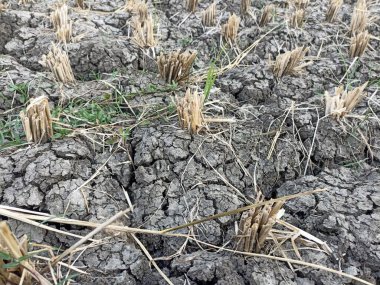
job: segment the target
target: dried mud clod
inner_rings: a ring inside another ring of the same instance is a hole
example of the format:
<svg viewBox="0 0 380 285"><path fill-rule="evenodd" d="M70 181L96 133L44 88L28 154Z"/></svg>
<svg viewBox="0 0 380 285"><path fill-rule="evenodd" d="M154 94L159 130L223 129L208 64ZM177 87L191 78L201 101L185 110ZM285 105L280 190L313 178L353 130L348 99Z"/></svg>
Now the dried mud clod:
<svg viewBox="0 0 380 285"><path fill-rule="evenodd" d="M344 89L343 85L336 88L334 95L330 95L326 90L325 94L325 115L332 115L335 119L340 119L350 113L365 96L364 89L368 86L368 81L360 86L355 88L350 91Z"/></svg>
<svg viewBox="0 0 380 285"><path fill-rule="evenodd" d="M294 28L300 28L303 26L305 15L305 10L303 9L296 9L289 17L289 25Z"/></svg>
<svg viewBox="0 0 380 285"><path fill-rule="evenodd" d="M351 41L350 45L349 54L351 58L364 56L363 55L368 45L370 39L370 35L367 30L354 35L351 37Z"/></svg>
<svg viewBox="0 0 380 285"><path fill-rule="evenodd" d="M309 62L304 63L304 58L306 54L310 49L306 47L299 47L291 51L288 51L284 53L277 56L275 62L271 64L274 75L278 78L282 77L286 75L294 75L300 72L306 66L312 64Z"/></svg>
<svg viewBox="0 0 380 285"><path fill-rule="evenodd" d="M275 6L272 4L268 4L270 5L266 5L263 9L261 17L259 22L259 26L262 27L266 25L273 19L275 12Z"/></svg>
<svg viewBox="0 0 380 285"><path fill-rule="evenodd" d="M330 0L329 6L328 10L326 14L326 21L331 23L336 19L337 15L343 4L343 0Z"/></svg>
<svg viewBox="0 0 380 285"><path fill-rule="evenodd" d="M192 52L186 51L184 52L176 51L168 54L161 54L157 59L157 63L159 72L162 79L169 83L175 82L180 83L187 80L189 77L191 69L197 55L197 52Z"/></svg>
<svg viewBox="0 0 380 285"><path fill-rule="evenodd" d="M48 100L46 96L42 96L31 100L25 112L23 110L20 115L27 141L37 143L44 143L51 139L53 135L52 119L49 106Z"/></svg>
<svg viewBox="0 0 380 285"><path fill-rule="evenodd" d="M231 14L226 24L222 25L222 28L221 33L224 39L229 42L236 42L240 22L240 18L235 14Z"/></svg>
<svg viewBox="0 0 380 285"><path fill-rule="evenodd" d="M202 12L202 24L206 27L210 27L215 25L216 23L216 2L213 2L207 9Z"/></svg>
<svg viewBox="0 0 380 285"><path fill-rule="evenodd" d="M182 128L188 130L192 134L198 133L205 125L203 114L203 111L204 97L195 90L193 91L189 88L188 88L184 97L180 99L177 98L177 112L179 119L179 123Z"/></svg>
<svg viewBox="0 0 380 285"><path fill-rule="evenodd" d="M67 83L71 83L75 82L75 80L71 67L70 61L68 56L66 52L62 50L57 46L53 42L51 48L47 55L43 55L40 64L50 69L50 70L54 75L55 79L60 82Z"/></svg>

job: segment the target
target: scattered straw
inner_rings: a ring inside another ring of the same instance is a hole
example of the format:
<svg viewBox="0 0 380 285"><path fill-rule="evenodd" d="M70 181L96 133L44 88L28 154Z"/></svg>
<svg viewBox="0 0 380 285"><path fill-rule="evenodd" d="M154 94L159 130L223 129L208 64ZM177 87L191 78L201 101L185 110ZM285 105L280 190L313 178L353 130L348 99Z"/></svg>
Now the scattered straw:
<svg viewBox="0 0 380 285"><path fill-rule="evenodd" d="M196 52L191 52L187 51L183 52L175 51L177 52L172 52L168 54L161 54L157 59L158 68L160 75L162 79L169 83L176 82L182 82L188 79L190 74L191 68L193 64L197 54Z"/></svg>
<svg viewBox="0 0 380 285"><path fill-rule="evenodd" d="M326 14L326 21L330 22L330 23L334 21L339 11L340 10L343 3L343 0L330 0L329 8Z"/></svg>
<svg viewBox="0 0 380 285"><path fill-rule="evenodd" d="M368 13L366 0L358 0L356 7L354 8L354 12L353 12L351 21L350 28L351 35L354 35L364 31L367 29L368 21Z"/></svg>
<svg viewBox="0 0 380 285"><path fill-rule="evenodd" d="M259 26L262 27L266 25L272 20L275 13L275 6L272 4L268 4L270 5L266 5L263 9L263 11L259 22Z"/></svg>
<svg viewBox="0 0 380 285"><path fill-rule="evenodd" d="M305 16L305 10L303 9L296 9L289 17L289 25L294 28L301 28L303 24Z"/></svg>
<svg viewBox="0 0 380 285"><path fill-rule="evenodd" d="M207 9L202 12L202 24L207 27L214 26L216 23L216 2L213 2Z"/></svg>
<svg viewBox="0 0 380 285"><path fill-rule="evenodd" d="M71 83L75 81L75 79L72 71L70 62L68 56L66 52L62 50L53 43L48 55L43 55L40 62L44 67L48 67L54 75L57 81L65 83Z"/></svg>
<svg viewBox="0 0 380 285"><path fill-rule="evenodd" d="M187 10L192 13L194 13L198 5L198 0L187 0Z"/></svg>
<svg viewBox="0 0 380 285"><path fill-rule="evenodd" d="M193 91L189 88L188 88L184 97L180 99L177 98L177 112L179 119L179 124L183 129L187 129L190 133L194 134L199 132L205 125L204 118L202 113L204 101L203 97L197 91Z"/></svg>
<svg viewBox="0 0 380 285"><path fill-rule="evenodd" d="M357 87L350 91L344 90L344 87L342 85L336 88L335 89L335 94L331 96L326 90L325 95L325 105L326 103L325 112L326 116L331 114L335 119L340 119L352 111L355 106L360 102L365 95L363 90L368 86L368 81L361 86Z"/></svg>
<svg viewBox="0 0 380 285"><path fill-rule="evenodd" d="M0 1L0 13L5 11L8 7L8 5L3 3Z"/></svg>
<svg viewBox="0 0 380 285"><path fill-rule="evenodd" d="M50 18L54 28L56 32L57 38L64 43L69 42L72 36L72 21L69 21L68 16L68 6L65 4L59 4L61 5L57 5L56 9L51 13Z"/></svg>
<svg viewBox="0 0 380 285"><path fill-rule="evenodd" d="M240 21L240 18L234 14L231 14L229 18L227 23L222 26L222 28L221 33L226 41L235 42L238 34L238 30Z"/></svg>
<svg viewBox="0 0 380 285"><path fill-rule="evenodd" d="M26 112L22 111L20 113L21 120L23 124L25 134L28 142L40 143L44 143L51 139L53 135L52 120L51 116L47 97L43 96L39 97L31 100L30 103L26 109Z"/></svg>
<svg viewBox="0 0 380 285"><path fill-rule="evenodd" d="M368 45L370 38L370 33L369 35L368 31L364 31L357 34L354 34L351 38L350 50L349 51L350 57L354 58L355 57L361 57L364 53Z"/></svg>

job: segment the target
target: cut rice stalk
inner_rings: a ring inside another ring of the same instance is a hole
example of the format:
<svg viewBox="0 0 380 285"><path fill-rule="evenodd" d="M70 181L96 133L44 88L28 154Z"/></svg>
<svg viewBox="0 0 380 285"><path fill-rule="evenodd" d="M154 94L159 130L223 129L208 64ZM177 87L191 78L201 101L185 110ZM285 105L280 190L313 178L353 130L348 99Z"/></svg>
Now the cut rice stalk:
<svg viewBox="0 0 380 285"><path fill-rule="evenodd" d="M227 23L222 26L222 28L221 33L226 41L235 42L237 38L239 25L241 19L234 14L231 14L229 18Z"/></svg>
<svg viewBox="0 0 380 285"><path fill-rule="evenodd" d="M192 13L194 13L198 5L198 0L187 0L186 7L187 5L187 10Z"/></svg>
<svg viewBox="0 0 380 285"><path fill-rule="evenodd" d="M266 5L263 10L259 23L259 26L262 27L266 25L272 20L275 13L275 6L272 4L268 4L270 5Z"/></svg>
<svg viewBox="0 0 380 285"><path fill-rule="evenodd" d="M241 14L245 16L250 14L251 5L251 1L253 0L241 0L240 9Z"/></svg>
<svg viewBox="0 0 380 285"><path fill-rule="evenodd" d="M293 75L298 73L306 66L311 64L311 62L303 63L305 56L309 49L309 48L299 47L291 51L288 51L284 53L277 56L275 62L271 64L272 66L273 72L276 77L279 78L286 75Z"/></svg>
<svg viewBox="0 0 380 285"><path fill-rule="evenodd" d="M294 28L301 28L303 24L305 16L305 10L303 9L297 9L290 15L289 20L289 25Z"/></svg>
<svg viewBox="0 0 380 285"><path fill-rule="evenodd" d="M177 52L172 52L166 55L162 54L157 58L158 69L161 76L165 81L169 83L176 82L181 83L189 78L190 72L195 59L197 54L196 52L188 52L190 51L183 52L175 51Z"/></svg>
<svg viewBox="0 0 380 285"><path fill-rule="evenodd" d="M355 57L361 57L364 53L368 45L370 39L370 35L367 30L354 35L351 38L350 50L349 51L350 57L354 58Z"/></svg>
<svg viewBox="0 0 380 285"><path fill-rule="evenodd" d="M70 62L68 56L66 52L62 50L53 43L52 44L51 49L47 55L43 55L40 64L44 66L49 68L54 75L57 81L65 83L69 83L76 82L72 71Z"/></svg>
<svg viewBox="0 0 380 285"><path fill-rule="evenodd" d="M368 13L366 0L358 0L356 7L354 8L354 12L353 12L351 21L350 28L351 35L353 35L363 32L367 29L368 22Z"/></svg>
<svg viewBox="0 0 380 285"><path fill-rule="evenodd" d="M338 13L342 6L343 2L343 0L330 0L329 8L326 14L326 21L331 23L332 22L334 21Z"/></svg>
<svg viewBox="0 0 380 285"><path fill-rule="evenodd" d="M31 100L25 112L21 110L20 115L26 137L28 142L40 143L44 143L51 139L53 135L52 119L48 102L48 98L45 96L41 96Z"/></svg>
<svg viewBox="0 0 380 285"><path fill-rule="evenodd" d="M368 84L368 81L362 85L357 87L350 91L345 90L342 85L336 88L335 89L335 95L330 95L326 90L325 95L325 115L331 115L338 120L342 118L352 111L355 107L363 98L365 96L364 91Z"/></svg>
<svg viewBox="0 0 380 285"><path fill-rule="evenodd" d="M205 125L204 119L202 111L204 102L203 97L197 91L193 91L189 88L188 88L184 97L180 99L177 98L177 112L179 119L180 126L184 129L188 130L191 134L195 134L199 132Z"/></svg>
<svg viewBox="0 0 380 285"><path fill-rule="evenodd" d="M202 12L202 24L206 27L210 27L215 25L216 23L216 2L213 2L207 9Z"/></svg>

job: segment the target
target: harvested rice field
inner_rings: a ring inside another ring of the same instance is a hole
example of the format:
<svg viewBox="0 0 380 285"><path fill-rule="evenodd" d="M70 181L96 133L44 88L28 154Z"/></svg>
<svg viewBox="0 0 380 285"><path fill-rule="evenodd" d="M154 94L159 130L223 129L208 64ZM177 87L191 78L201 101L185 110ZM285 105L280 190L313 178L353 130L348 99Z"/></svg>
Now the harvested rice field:
<svg viewBox="0 0 380 285"><path fill-rule="evenodd" d="M305 285L380 284L380 0L231 0L223 1L201 0L69 0L64 2L47 0L0 0L0 285L30 284L57 285L76 284L275 285Z"/></svg>

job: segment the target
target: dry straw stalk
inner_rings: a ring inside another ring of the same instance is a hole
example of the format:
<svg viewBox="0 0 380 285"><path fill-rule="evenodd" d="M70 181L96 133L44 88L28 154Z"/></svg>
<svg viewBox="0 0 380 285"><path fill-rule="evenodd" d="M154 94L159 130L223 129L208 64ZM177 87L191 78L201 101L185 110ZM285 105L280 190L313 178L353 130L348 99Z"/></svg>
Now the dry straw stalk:
<svg viewBox="0 0 380 285"><path fill-rule="evenodd" d="M62 4L57 6L55 10L51 13L50 18L56 33L58 39L63 42L66 43L70 41L72 36L72 21L69 21L68 14L68 7L66 4Z"/></svg>
<svg viewBox="0 0 380 285"><path fill-rule="evenodd" d="M223 36L226 41L235 42L238 34L238 30L240 21L240 18L234 14L231 14L229 18L227 23L222 26L222 28L221 32Z"/></svg>
<svg viewBox="0 0 380 285"><path fill-rule="evenodd" d="M343 2L343 0L330 0L329 8L326 14L326 21L331 23L332 22L334 21L338 13L342 6Z"/></svg>
<svg viewBox="0 0 380 285"><path fill-rule="evenodd" d="M361 57L364 53L368 45L370 39L370 35L367 30L354 35L351 38L350 50L349 51L350 57L354 58L355 57Z"/></svg>
<svg viewBox="0 0 380 285"><path fill-rule="evenodd" d="M187 51L183 52L175 51L177 52L172 52L168 54L162 54L157 58L157 62L158 68L160 75L165 81L169 83L176 82L180 83L188 79L190 74L191 68L193 64L197 54L196 52L191 52Z"/></svg>
<svg viewBox="0 0 380 285"><path fill-rule="evenodd" d="M40 143L44 143L48 141L53 135L52 120L47 97L43 96L31 100L25 112L23 111L20 112L20 117L23 124L24 131L28 142Z"/></svg>
<svg viewBox="0 0 380 285"><path fill-rule="evenodd" d="M263 11L259 22L259 26L262 27L268 24L272 19L275 13L275 6L272 4L268 4L270 5L266 5L263 9Z"/></svg>
<svg viewBox="0 0 380 285"><path fill-rule="evenodd" d="M290 16L289 21L289 25L292 27L297 28L301 28L303 24L305 16L305 10L303 9L296 9Z"/></svg>
<svg viewBox="0 0 380 285"><path fill-rule="evenodd" d="M216 23L216 2L213 2L207 9L202 12L202 24L207 27L210 27L215 25Z"/></svg>
<svg viewBox="0 0 380 285"><path fill-rule="evenodd" d="M189 88L186 92L185 96L179 100L177 97L177 112L179 119L179 123L182 128L188 130L192 134L198 133L205 125L205 123L202 111L204 102L204 97L200 95L197 91L193 91Z"/></svg>
<svg viewBox="0 0 380 285"><path fill-rule="evenodd" d="M356 7L354 8L354 12L353 12L351 21L350 28L351 35L353 35L363 32L367 29L368 21L369 23L368 17L369 17L368 13L366 0L358 0Z"/></svg>
<svg viewBox="0 0 380 285"><path fill-rule="evenodd" d="M241 0L240 7L240 11L242 15L249 15L250 13L251 5L251 1L253 0Z"/></svg>
<svg viewBox="0 0 380 285"><path fill-rule="evenodd" d="M132 23L133 29L133 39L132 37L133 42L137 44L139 47L143 48L147 48L154 47L157 43L155 38L154 31L154 25L152 15L146 17L148 18L144 21L141 21L140 15L139 18L137 18L133 19Z"/></svg>
<svg viewBox="0 0 380 285"><path fill-rule="evenodd" d="M335 94L331 96L326 90L325 95L325 105L326 103L325 112L326 115L332 115L335 119L340 119L352 111L355 107L363 98L365 96L364 91L368 84L368 81L361 86L357 87L350 91L344 90L344 87L342 86L335 88Z"/></svg>
<svg viewBox="0 0 380 285"><path fill-rule="evenodd" d="M237 248L238 251L253 252L260 252L263 247L266 240L272 228L276 224L276 220L282 216L283 212L281 209L285 201L279 201L281 202L271 203L255 208L243 213L239 224ZM257 202L262 202L264 198L260 198Z"/></svg>
<svg viewBox="0 0 380 285"><path fill-rule="evenodd" d="M187 0L187 10L192 13L194 13L195 12L198 5L198 0Z"/></svg>
<svg viewBox="0 0 380 285"><path fill-rule="evenodd" d="M286 75L293 75L298 73L306 66L311 64L311 62L303 63L305 56L309 49L304 47L299 47L291 51L288 51L284 53L277 56L275 61L272 65L273 72L276 77L279 78Z"/></svg>
<svg viewBox="0 0 380 285"><path fill-rule="evenodd" d="M62 50L53 43L48 55L43 55L40 62L44 67L48 67L54 75L57 81L65 83L71 83L75 81L74 75L73 74L68 56L66 52Z"/></svg>
<svg viewBox="0 0 380 285"><path fill-rule="evenodd" d="M0 1L0 13L5 11L7 9L8 5L3 3Z"/></svg>

